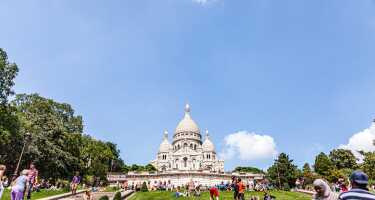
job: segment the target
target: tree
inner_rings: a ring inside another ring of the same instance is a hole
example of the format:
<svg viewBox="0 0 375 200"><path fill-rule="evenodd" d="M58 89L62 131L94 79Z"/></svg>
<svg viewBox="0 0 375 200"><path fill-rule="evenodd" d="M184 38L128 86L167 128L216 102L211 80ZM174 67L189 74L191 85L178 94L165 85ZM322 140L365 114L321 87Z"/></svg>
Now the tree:
<svg viewBox="0 0 375 200"><path fill-rule="evenodd" d="M310 166L309 163L305 163L303 166L303 167L302 171L304 176L308 176L312 174L312 171Z"/></svg>
<svg viewBox="0 0 375 200"><path fill-rule="evenodd" d="M11 63L8 61L8 57L6 52L1 48L0 49L0 105L5 106L8 100L8 97L14 94L14 90L13 92L12 88L14 85L14 80L18 72L18 67L15 63Z"/></svg>
<svg viewBox="0 0 375 200"><path fill-rule="evenodd" d="M140 190L142 191L140 192L148 192L148 190L147 183L145 182L143 182Z"/></svg>
<svg viewBox="0 0 375 200"><path fill-rule="evenodd" d="M38 166L40 173L42 177L49 177L56 178L66 176L73 171L79 168L79 151L81 134L83 129L83 125L81 116L75 116L74 111L69 104L59 103L47 98L42 97L37 94L25 95L27 94L18 94L12 104L17 110L17 114L21 124L22 128L26 132L30 132L32 136L31 142L23 160L23 166L32 161Z"/></svg>
<svg viewBox="0 0 375 200"><path fill-rule="evenodd" d="M302 174L304 178L304 185L312 184L315 178L314 173L313 173L309 164L310 163L305 163L303 166L302 170Z"/></svg>
<svg viewBox="0 0 375 200"><path fill-rule="evenodd" d="M118 150L117 145L111 142L106 142L106 144L110 149L111 153L112 151L113 159L111 159L109 164L111 173L112 172L121 172L124 165L124 163L122 159L120 157L120 151Z"/></svg>
<svg viewBox="0 0 375 200"><path fill-rule="evenodd" d="M237 172L253 173L261 174L264 174L264 171L258 168L254 167L243 167L239 166L237 167L232 171Z"/></svg>
<svg viewBox="0 0 375 200"><path fill-rule="evenodd" d="M75 114L71 105L64 103L60 103L50 99L42 97L37 94L18 94L13 101L8 102L9 97L15 94L13 90L14 80L18 72L18 66L14 63L9 62L6 52L0 48L0 164L5 164L8 170L6 171L7 175L13 172L15 168L22 148L24 143L24 136L27 132L31 133L31 139L23 157L20 168L24 168L32 161L37 165L41 178L65 179L71 177L75 171L79 171L83 173L85 177L90 177L96 178L93 175L105 178L107 172L111 170L120 171L125 168L123 161L120 157L118 148L114 143L97 140L83 134L83 121L81 116Z"/></svg>
<svg viewBox="0 0 375 200"><path fill-rule="evenodd" d="M314 167L315 172L322 176L326 178L330 176L331 172L335 167L335 166L329 158L325 153L321 152L317 157L316 155Z"/></svg>
<svg viewBox="0 0 375 200"><path fill-rule="evenodd" d="M375 152L368 152L364 153L364 157L365 156L363 161L362 168L364 172L368 175L370 179L374 180L375 178Z"/></svg>
<svg viewBox="0 0 375 200"><path fill-rule="evenodd" d="M334 165L335 165L337 169L342 169L346 168L351 169L355 169L357 166L356 161L357 161L355 157L351 151L350 150L342 149L335 149L330 152L329 157Z"/></svg>
<svg viewBox="0 0 375 200"><path fill-rule="evenodd" d="M149 172L152 171L156 171L157 169L151 164L147 164L144 168L144 170Z"/></svg>
<svg viewBox="0 0 375 200"><path fill-rule="evenodd" d="M272 183L280 188L282 188L286 190L291 189L289 188L294 187L296 179L298 178L298 171L297 166L293 164L293 160L289 159L288 155L284 153L281 153L275 161L273 165L267 170L267 175L271 182Z"/></svg>
<svg viewBox="0 0 375 200"><path fill-rule="evenodd" d="M18 68L16 64L9 62L7 54L4 50L0 48L0 161L7 164L8 170L7 171L8 173L15 168L17 160L15 157L17 157L21 151L23 138L20 132L20 126L19 121L16 114L16 109L8 104L8 98L15 93L12 89L14 85L14 80L18 72Z"/></svg>
<svg viewBox="0 0 375 200"><path fill-rule="evenodd" d="M117 192L116 192L113 198L113 200L121 200L122 199L121 196L121 192L119 191Z"/></svg>
<svg viewBox="0 0 375 200"><path fill-rule="evenodd" d="M82 147L80 150L80 159L82 163L84 170L85 173L99 177L104 180L106 175L110 170L110 161L114 159L115 157L112 153L111 149L110 147L106 145L106 143L99 140L96 140L87 135L86 135L82 137Z"/></svg>

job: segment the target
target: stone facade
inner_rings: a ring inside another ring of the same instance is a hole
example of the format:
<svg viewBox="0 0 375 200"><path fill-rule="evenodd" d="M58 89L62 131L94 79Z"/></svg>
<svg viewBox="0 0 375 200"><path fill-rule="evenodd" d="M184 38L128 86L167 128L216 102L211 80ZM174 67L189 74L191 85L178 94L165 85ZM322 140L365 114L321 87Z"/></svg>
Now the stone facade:
<svg viewBox="0 0 375 200"><path fill-rule="evenodd" d="M174 132L172 143L169 142L168 137L168 132L164 131L164 136L159 148L156 159L150 163L158 170L155 172L129 172L126 174L108 174L107 177L112 184L120 182L127 181L129 185L139 185L145 182L149 185L162 182L170 183L173 187L186 185L188 182L192 181L203 186L210 186L222 183L230 183L232 175L233 176L241 177L244 181L264 180L264 175L260 174L242 173L228 173L224 172L224 161L217 158L217 156L214 145L210 139L208 131L207 131L203 143L200 129L191 117L190 112L190 106L186 104L184 117L179 123Z"/></svg>
<svg viewBox="0 0 375 200"><path fill-rule="evenodd" d="M127 174L119 174L113 173L107 175L107 178L110 183L114 184L118 182L121 183L127 181L129 185L141 185L144 181L149 185L156 183L170 183L174 188L178 186L183 186L192 181L197 184L203 186L208 187L216 185L223 183L231 183L231 177L234 176L239 177L245 182L243 183L248 183L256 181L260 181L264 180L264 174L240 173L212 173L208 171L194 172L185 172L171 171L169 172L130 172Z"/></svg>
<svg viewBox="0 0 375 200"><path fill-rule="evenodd" d="M219 173L224 172L224 161L219 159L218 160L214 145L210 139L208 131L206 129L206 136L204 141L202 143L202 138L199 127L197 125L191 117L189 105L186 105L184 118L180 122L177 127L174 134L172 143L169 143L168 138L168 132L165 131L163 140L160 145L157 157L151 164L155 166L158 171L166 172L171 171L197 171L206 170L210 172L215 172Z"/></svg>

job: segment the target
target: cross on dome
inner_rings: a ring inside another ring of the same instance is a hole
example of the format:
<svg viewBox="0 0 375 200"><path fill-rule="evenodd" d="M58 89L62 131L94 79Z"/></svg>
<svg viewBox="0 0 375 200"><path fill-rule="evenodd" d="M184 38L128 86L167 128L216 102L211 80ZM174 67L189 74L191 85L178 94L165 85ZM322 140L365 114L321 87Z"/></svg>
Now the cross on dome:
<svg viewBox="0 0 375 200"><path fill-rule="evenodd" d="M190 106L191 105L187 104L185 106L185 112L188 113L190 112Z"/></svg>
<svg viewBox="0 0 375 200"><path fill-rule="evenodd" d="M164 139L168 139L168 131L166 129L164 132Z"/></svg>

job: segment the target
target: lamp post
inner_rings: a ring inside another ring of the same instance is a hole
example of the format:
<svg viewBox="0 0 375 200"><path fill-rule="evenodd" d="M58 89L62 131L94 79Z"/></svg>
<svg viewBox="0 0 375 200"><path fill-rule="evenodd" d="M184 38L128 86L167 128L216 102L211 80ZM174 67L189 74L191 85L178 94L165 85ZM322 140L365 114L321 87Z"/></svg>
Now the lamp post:
<svg viewBox="0 0 375 200"><path fill-rule="evenodd" d="M31 138L31 134L28 132L25 133L25 134L23 147L18 161L16 168L14 172L13 177L14 179L18 174L19 166L24 152L27 144L28 142Z"/></svg>

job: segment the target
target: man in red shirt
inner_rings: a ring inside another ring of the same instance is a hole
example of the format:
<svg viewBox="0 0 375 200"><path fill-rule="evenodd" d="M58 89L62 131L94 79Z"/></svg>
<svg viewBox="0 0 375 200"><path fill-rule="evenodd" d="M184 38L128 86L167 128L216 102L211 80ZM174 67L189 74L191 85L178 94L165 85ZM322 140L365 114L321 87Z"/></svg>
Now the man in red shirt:
<svg viewBox="0 0 375 200"><path fill-rule="evenodd" d="M209 191L210 191L210 200L215 200L216 197L216 200L219 200L219 193L218 189L214 186L215 187L211 187Z"/></svg>

